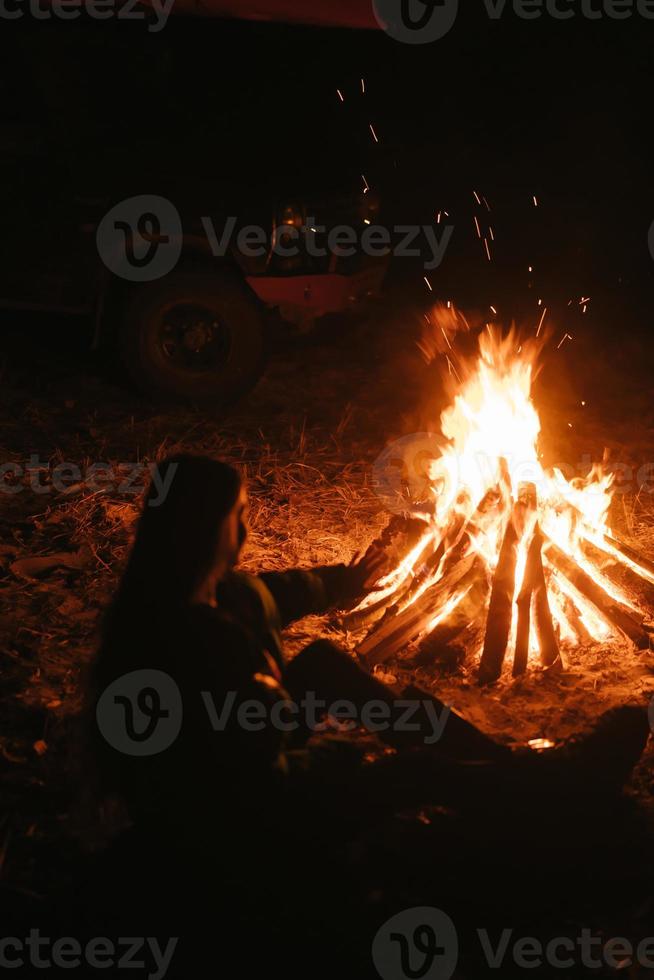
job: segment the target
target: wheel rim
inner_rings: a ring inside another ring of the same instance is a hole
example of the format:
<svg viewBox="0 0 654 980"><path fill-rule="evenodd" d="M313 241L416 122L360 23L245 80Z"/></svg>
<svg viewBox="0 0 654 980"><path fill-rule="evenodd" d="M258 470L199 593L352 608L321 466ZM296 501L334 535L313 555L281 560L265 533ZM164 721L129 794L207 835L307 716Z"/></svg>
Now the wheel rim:
<svg viewBox="0 0 654 980"><path fill-rule="evenodd" d="M157 341L161 356L165 364L177 371L199 375L214 373L226 365L231 351L232 342L231 331L216 311L200 304L188 303L176 303L163 311L159 321Z"/></svg>

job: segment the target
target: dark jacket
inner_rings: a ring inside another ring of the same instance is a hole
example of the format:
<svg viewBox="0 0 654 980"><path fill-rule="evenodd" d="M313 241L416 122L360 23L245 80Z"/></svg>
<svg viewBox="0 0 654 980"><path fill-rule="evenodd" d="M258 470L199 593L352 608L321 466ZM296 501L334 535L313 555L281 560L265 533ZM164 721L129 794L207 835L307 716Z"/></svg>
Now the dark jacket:
<svg viewBox="0 0 654 980"><path fill-rule="evenodd" d="M288 735L268 723L244 728L238 712L247 711L247 702L261 702L268 710L287 699L283 686L285 663L281 632L286 624L305 615L323 613L348 597L348 570L344 565L324 569L265 574L257 577L234 571L218 588L218 608L200 605L131 610L114 606L107 621L104 640L96 665L94 681L96 702L107 686L125 674L138 670L160 670L172 677L181 695L183 716L180 734L166 750L143 758L118 752L95 731L95 738L106 787L124 798L133 821L147 825L191 848L220 830L241 837L245 824L272 826L276 817L293 807L293 773L300 773L311 765L306 753L290 751Z"/></svg>

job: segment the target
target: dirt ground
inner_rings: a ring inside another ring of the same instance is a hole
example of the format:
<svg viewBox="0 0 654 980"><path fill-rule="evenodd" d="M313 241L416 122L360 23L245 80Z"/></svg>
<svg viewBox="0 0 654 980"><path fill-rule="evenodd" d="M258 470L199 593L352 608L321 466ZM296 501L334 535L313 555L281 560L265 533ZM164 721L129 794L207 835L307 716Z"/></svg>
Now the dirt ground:
<svg viewBox="0 0 654 980"><path fill-rule="evenodd" d="M275 353L266 376L254 393L229 412L154 407L116 382L99 361L74 350L62 353L50 343L19 338L5 356L0 393L2 462L26 462L33 454L45 469L39 492L24 484L0 495L0 777L3 788L0 810L0 872L4 883L28 893L45 894L87 842L72 800L77 791L71 782L70 743L80 711L85 669L96 645L100 615L112 592L127 548L146 477L144 465L178 449L216 454L244 469L251 499L251 534L243 564L251 570L315 565L348 560L383 528L390 517L373 486L374 463L389 440L419 430L437 416L444 397L437 373L424 367L413 346L412 328L386 318L384 331L373 322L357 328L336 323ZM555 675L534 671L517 681L507 678L487 689L477 688L471 669L446 676L427 666L412 674L398 660L383 668L388 680L414 681L434 691L473 722L504 739L561 738L588 728L600 713L618 703L647 704L654 691L653 654L599 645L569 653L567 671ZM654 450L654 409L647 379L625 390L620 359L598 353L589 337L586 348L564 352L544 370L536 390L548 453L573 461L587 452L598 459L607 444L616 459L637 468L650 461ZM654 545L654 505L647 490L628 479L614 503L612 519L623 536L652 556ZM306 619L287 632L291 655L316 636L329 636L354 652L358 637L344 632L337 617ZM654 829L650 791L654 774L654 754L649 751L630 789ZM64 493L50 486L52 468L64 461L78 465L82 474ZM109 463L114 478L111 486L91 489L83 480L90 464ZM130 493L116 488L118 471L137 462L142 468ZM51 559L35 566L31 558Z"/></svg>

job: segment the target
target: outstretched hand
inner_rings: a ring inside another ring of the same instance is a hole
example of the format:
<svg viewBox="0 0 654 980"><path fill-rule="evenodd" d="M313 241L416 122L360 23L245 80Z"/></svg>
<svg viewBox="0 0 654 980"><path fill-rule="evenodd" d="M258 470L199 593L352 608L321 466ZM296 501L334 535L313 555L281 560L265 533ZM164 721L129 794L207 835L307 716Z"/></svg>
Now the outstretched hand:
<svg viewBox="0 0 654 980"><path fill-rule="evenodd" d="M374 541L363 556L355 556L349 567L351 574L353 588L360 594L372 588L379 579L389 571L389 560L385 550L378 541Z"/></svg>

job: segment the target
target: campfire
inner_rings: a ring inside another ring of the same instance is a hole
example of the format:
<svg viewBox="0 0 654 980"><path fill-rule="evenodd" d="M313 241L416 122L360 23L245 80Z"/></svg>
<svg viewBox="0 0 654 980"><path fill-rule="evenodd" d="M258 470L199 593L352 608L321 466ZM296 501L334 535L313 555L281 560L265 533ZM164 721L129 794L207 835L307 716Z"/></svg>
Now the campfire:
<svg viewBox="0 0 654 980"><path fill-rule="evenodd" d="M371 627L357 651L373 667L409 649L413 664L473 662L481 685L496 681L507 664L516 677L535 665L548 670L564 668L567 651L586 644L616 639L644 650L650 646L650 631L642 597L654 586L654 564L618 539L612 532L607 519L613 491L613 474L596 464L585 478L567 480L559 468L544 468L538 446L540 420L530 394L544 338L521 342L514 331L503 337L489 325L480 335L478 356L461 364L455 400L440 416L445 443L441 455L429 462L426 496L422 501L406 501L405 513L392 519L385 533L386 545L397 558L393 571L382 579L345 621L347 628Z"/></svg>

